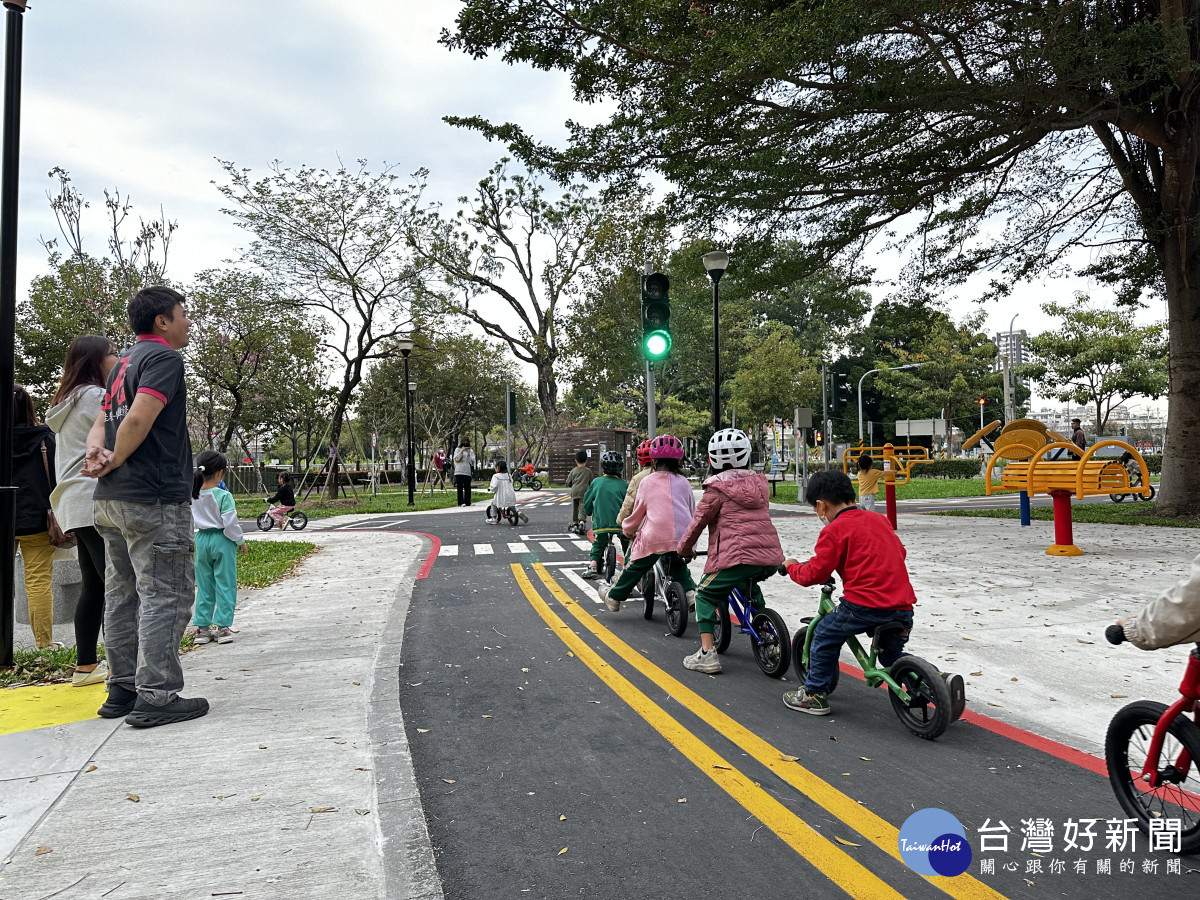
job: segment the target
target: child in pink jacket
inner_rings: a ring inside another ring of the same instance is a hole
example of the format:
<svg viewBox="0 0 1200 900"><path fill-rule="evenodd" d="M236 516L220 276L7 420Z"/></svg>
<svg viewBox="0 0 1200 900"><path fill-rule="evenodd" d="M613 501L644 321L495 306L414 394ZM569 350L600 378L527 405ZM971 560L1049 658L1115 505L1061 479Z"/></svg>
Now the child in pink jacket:
<svg viewBox="0 0 1200 900"><path fill-rule="evenodd" d="M641 480L633 511L621 525L626 536L636 535L621 575L612 586L601 585L598 593L610 612L618 612L621 604L661 555L674 552L693 514L695 506L690 482L678 470L685 451L682 443L672 435L660 435L651 442L650 455L655 470ZM695 584L685 565L677 564L673 575L684 587L690 604L695 596Z"/></svg>
<svg viewBox="0 0 1200 900"><path fill-rule="evenodd" d="M678 546L678 554L685 559L692 558L695 541L706 526L710 532L703 579L696 596L696 613L702 647L684 660L684 667L713 675L722 670L713 635L717 619L717 607L735 587L743 585L757 576L772 574L785 559L778 536L769 516L769 486L764 476L750 470L751 445L748 436L739 429L725 429L715 433L708 444L710 470L715 473L704 482L704 492L693 519ZM752 591L755 608L765 606L759 584L754 581Z"/></svg>

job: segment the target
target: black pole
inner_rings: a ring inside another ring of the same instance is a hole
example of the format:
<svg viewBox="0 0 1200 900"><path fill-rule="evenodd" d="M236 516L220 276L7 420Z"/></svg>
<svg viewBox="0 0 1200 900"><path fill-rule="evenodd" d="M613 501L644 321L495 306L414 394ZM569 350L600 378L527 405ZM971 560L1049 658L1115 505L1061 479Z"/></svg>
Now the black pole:
<svg viewBox="0 0 1200 900"><path fill-rule="evenodd" d="M415 469L413 457L414 451L414 446L412 424L412 394L409 378L409 360L406 354L404 358L405 366L405 391L407 450L408 461L406 471L406 477L408 489L408 506L415 506Z"/></svg>
<svg viewBox="0 0 1200 900"><path fill-rule="evenodd" d="M719 282L723 270L713 270L709 273L713 283L713 308L714 338L713 342L714 354L714 380L711 419L713 433L721 429L721 408L720 401L721 387L720 364L719 315Z"/></svg>
<svg viewBox="0 0 1200 900"><path fill-rule="evenodd" d="M12 485L15 328L18 196L23 12L26 0L5 0L6 18L5 84L3 117L3 146L0 164L0 666L13 666L15 545L15 489Z"/></svg>

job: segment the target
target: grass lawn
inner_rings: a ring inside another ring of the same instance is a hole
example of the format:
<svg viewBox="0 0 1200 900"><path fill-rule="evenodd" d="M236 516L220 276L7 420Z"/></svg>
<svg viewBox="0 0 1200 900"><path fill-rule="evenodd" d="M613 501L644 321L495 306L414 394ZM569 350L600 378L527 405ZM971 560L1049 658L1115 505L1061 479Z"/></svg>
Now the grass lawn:
<svg viewBox="0 0 1200 900"><path fill-rule="evenodd" d="M906 484L896 485L897 500L925 499L981 496L985 494L984 478L965 479L917 478ZM779 482L775 488L774 502L796 502L797 490L795 482ZM881 482L878 502L883 503L883 490Z"/></svg>
<svg viewBox="0 0 1200 900"><path fill-rule="evenodd" d="M1146 526L1200 528L1200 518L1169 518L1155 515L1153 503L1132 503L1128 500L1121 504L1072 504L1072 521L1076 523L1095 523ZM996 518L1001 519L1019 519L1019 509L956 509L939 511L933 514L948 516ZM1051 521L1053 516L1051 507L1034 507L1031 511L1031 519L1041 521Z"/></svg>
<svg viewBox="0 0 1200 900"><path fill-rule="evenodd" d="M286 577L297 564L317 549L313 543L290 541L267 542L250 542L248 554L238 556L238 587L262 588ZM69 679L76 661L76 648L72 646L55 649L18 648L14 650L14 667L10 669L0 668L0 688L38 684L58 683ZM180 646L185 652L194 648L192 637L187 635ZM104 659L104 647L100 646L98 656Z"/></svg>
<svg viewBox="0 0 1200 900"><path fill-rule="evenodd" d="M407 490L391 488L374 496L360 489L356 500L352 493L348 498L330 500L314 492L306 501L297 496L299 510L303 510L311 520L349 514L378 514L426 511L455 506L458 497L454 491L421 494L417 492L414 497L415 505L410 508L407 503ZM239 518L253 519L265 511L267 507L261 495L237 495L235 499ZM480 492L478 488L474 490L477 497Z"/></svg>

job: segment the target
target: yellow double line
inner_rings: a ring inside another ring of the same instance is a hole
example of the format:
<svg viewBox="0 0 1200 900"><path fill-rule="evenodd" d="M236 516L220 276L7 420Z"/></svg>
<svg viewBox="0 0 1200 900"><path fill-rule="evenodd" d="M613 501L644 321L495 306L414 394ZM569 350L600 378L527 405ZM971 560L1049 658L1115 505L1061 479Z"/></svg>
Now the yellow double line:
<svg viewBox="0 0 1200 900"><path fill-rule="evenodd" d="M610 666L565 624L538 594L520 563L510 566L527 600L558 636L609 687L713 781L850 896L868 898L897 898L902 896L856 860L811 827L716 753ZM532 567L547 590L568 612L618 656L704 722L794 788L902 863L898 847L898 829L784 755L776 748L676 680L603 627L567 595L542 564ZM956 900L1003 900L1003 895L966 874L954 878L920 876Z"/></svg>

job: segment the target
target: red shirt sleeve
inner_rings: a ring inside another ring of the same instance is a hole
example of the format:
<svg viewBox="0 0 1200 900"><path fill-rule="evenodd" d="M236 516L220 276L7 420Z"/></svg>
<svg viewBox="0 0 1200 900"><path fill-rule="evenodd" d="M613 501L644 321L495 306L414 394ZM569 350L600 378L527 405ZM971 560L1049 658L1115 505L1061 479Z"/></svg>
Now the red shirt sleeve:
<svg viewBox="0 0 1200 900"><path fill-rule="evenodd" d="M804 586L810 586L825 583L836 569L843 556L843 542L840 538L841 529L832 523L820 531L813 557L806 563L796 563L788 567L788 574L792 580Z"/></svg>

